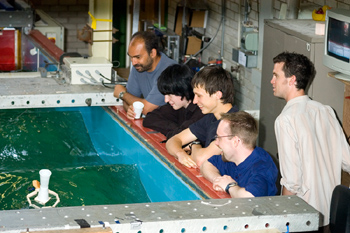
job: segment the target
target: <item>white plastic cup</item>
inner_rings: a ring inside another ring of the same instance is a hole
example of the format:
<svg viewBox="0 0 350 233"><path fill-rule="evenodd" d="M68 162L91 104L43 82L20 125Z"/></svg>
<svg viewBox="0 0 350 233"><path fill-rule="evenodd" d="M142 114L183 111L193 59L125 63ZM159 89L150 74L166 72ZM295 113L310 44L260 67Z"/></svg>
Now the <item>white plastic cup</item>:
<svg viewBox="0 0 350 233"><path fill-rule="evenodd" d="M52 174L50 170L46 169L43 169L39 171L40 177L40 186L39 193L35 200L39 202L40 203L45 204L50 198L49 199L49 194L48 190L49 181L51 174Z"/></svg>
<svg viewBox="0 0 350 233"><path fill-rule="evenodd" d="M135 115L136 113L135 118L135 119L139 119L141 117L142 111L144 107L144 104L143 103L139 101L135 101L133 104Z"/></svg>

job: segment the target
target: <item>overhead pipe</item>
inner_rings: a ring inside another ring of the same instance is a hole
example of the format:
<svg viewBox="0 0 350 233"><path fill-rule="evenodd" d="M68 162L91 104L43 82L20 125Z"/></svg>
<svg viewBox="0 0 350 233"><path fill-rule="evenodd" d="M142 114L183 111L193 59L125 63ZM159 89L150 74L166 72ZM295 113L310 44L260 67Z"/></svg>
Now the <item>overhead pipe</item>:
<svg viewBox="0 0 350 233"><path fill-rule="evenodd" d="M224 3L227 1L223 0L222 1L222 20L221 18L222 22L222 35L221 44L221 48L219 56L219 59L222 59L224 56L224 46L225 30L225 8L226 4Z"/></svg>

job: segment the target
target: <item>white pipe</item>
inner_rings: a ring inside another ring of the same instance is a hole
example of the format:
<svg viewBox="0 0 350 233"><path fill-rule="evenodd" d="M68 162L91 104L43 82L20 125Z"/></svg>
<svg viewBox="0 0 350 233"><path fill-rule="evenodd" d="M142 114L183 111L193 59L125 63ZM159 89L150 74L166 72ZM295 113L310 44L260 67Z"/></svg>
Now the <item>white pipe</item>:
<svg viewBox="0 0 350 233"><path fill-rule="evenodd" d="M223 59L224 55L224 46L225 30L225 0L222 0L222 20L221 18L222 22L222 32L221 45L220 58Z"/></svg>
<svg viewBox="0 0 350 233"><path fill-rule="evenodd" d="M39 171L40 177L40 188L38 196L35 199L37 202L44 205L50 199L49 196L49 188L48 190L49 181L51 174L52 174L50 170L46 169L43 169Z"/></svg>

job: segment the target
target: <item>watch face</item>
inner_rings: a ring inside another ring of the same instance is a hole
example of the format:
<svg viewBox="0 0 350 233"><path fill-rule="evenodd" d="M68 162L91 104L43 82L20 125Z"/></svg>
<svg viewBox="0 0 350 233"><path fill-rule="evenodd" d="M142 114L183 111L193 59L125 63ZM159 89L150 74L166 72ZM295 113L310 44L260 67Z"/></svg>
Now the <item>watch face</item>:
<svg viewBox="0 0 350 233"><path fill-rule="evenodd" d="M232 183L228 185L231 187L233 187L237 185L237 183Z"/></svg>
<svg viewBox="0 0 350 233"><path fill-rule="evenodd" d="M119 97L119 99L123 99L124 93L126 92L120 92Z"/></svg>
<svg viewBox="0 0 350 233"><path fill-rule="evenodd" d="M226 193L230 194L229 191L230 188L238 185L237 184L236 182L232 182L228 184L225 189Z"/></svg>

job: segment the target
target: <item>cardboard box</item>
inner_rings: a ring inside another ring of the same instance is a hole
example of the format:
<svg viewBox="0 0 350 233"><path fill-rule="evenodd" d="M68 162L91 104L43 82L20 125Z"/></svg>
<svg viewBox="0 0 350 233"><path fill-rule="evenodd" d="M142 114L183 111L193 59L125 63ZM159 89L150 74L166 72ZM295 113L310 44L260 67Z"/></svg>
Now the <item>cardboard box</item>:
<svg viewBox="0 0 350 233"><path fill-rule="evenodd" d="M189 36L191 37L188 37L186 53L186 55L192 55L196 53L201 49L202 45L202 40L201 40L198 38L194 36Z"/></svg>

